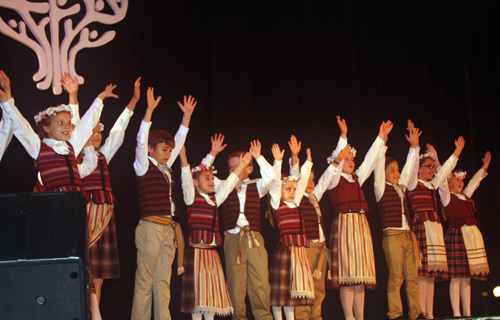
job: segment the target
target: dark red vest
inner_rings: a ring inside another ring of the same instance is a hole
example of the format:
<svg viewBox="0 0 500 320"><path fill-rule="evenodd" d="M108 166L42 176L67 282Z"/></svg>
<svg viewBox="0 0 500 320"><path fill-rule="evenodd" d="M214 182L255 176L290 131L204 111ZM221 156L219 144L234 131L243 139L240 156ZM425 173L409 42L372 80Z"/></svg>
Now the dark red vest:
<svg viewBox="0 0 500 320"><path fill-rule="evenodd" d="M460 228L465 224L470 225L477 225L477 221L475 217L475 207L472 200L460 200L456 195L451 194L450 202L446 208L445 207L446 214L451 223L450 227L455 226L453 227Z"/></svg>
<svg viewBox="0 0 500 320"><path fill-rule="evenodd" d="M415 189L411 191L408 191L408 194L414 215L412 223L418 222L423 222L428 220L440 222L437 212L436 190L428 188L419 181Z"/></svg>
<svg viewBox="0 0 500 320"><path fill-rule="evenodd" d="M69 155L59 155L51 148L41 141L40 153L36 161L41 176L45 191L80 191L84 193L82 181L80 177L76 160L74 150L70 143L67 143L70 150Z"/></svg>
<svg viewBox="0 0 500 320"><path fill-rule="evenodd" d="M138 177L139 198L141 210L141 218L149 216L171 215L171 201L169 195L170 185L166 177L157 166L155 166L149 159L149 168L145 175Z"/></svg>
<svg viewBox="0 0 500 320"><path fill-rule="evenodd" d="M305 233L306 233L308 240L318 240L320 237L319 228L319 224L323 229L323 224L322 217L318 217L316 209L311 203L309 198L303 195L300 205L302 216L304 220ZM311 197L315 196L312 193L310 196ZM318 223L318 218L320 218L320 223Z"/></svg>
<svg viewBox="0 0 500 320"><path fill-rule="evenodd" d="M364 196L363 192L358 182L352 183L348 181L343 177L341 177L337 186L334 188L328 191L329 196L333 207L334 207L334 215L343 214L351 212L356 213L360 213L362 207L365 214L369 212L369 208Z"/></svg>
<svg viewBox="0 0 500 320"><path fill-rule="evenodd" d="M245 216L249 223L250 229L261 233L260 198L258 192L256 183L252 183L247 185L245 206L244 207L245 213L244 211ZM236 228L235 227L240 213L240 201L237 194L237 190L235 188L229 195L222 205L224 224L224 231Z"/></svg>
<svg viewBox="0 0 500 320"><path fill-rule="evenodd" d="M401 199L395 188L395 187L386 184L384 193L378 204L380 211L383 229L390 227L398 228L402 228L402 209L404 208L404 213L409 224L411 220L409 216L409 212L407 204L406 196L403 196L403 208L401 204Z"/></svg>
<svg viewBox="0 0 500 320"><path fill-rule="evenodd" d="M83 179L83 184L88 202L92 201L96 204L101 204L105 203L112 204L114 201L114 197L112 193L108 168L107 162L103 154L99 152L98 155L98 163L96 169L89 175Z"/></svg>
<svg viewBox="0 0 500 320"><path fill-rule="evenodd" d="M304 220L300 208L290 208L281 200L278 210L272 210L279 229L280 235L280 240L283 245L288 247L292 245L309 247L308 239L305 233L304 226Z"/></svg>
<svg viewBox="0 0 500 320"><path fill-rule="evenodd" d="M193 204L187 206L188 222L191 231L189 235L190 240L194 243L199 243L202 241L206 244L211 244L215 235L215 241L218 246L222 245L222 241L219 230L217 210L217 206L211 206L201 194L197 193L196 192ZM212 201L216 204L216 200L215 197L211 196Z"/></svg>

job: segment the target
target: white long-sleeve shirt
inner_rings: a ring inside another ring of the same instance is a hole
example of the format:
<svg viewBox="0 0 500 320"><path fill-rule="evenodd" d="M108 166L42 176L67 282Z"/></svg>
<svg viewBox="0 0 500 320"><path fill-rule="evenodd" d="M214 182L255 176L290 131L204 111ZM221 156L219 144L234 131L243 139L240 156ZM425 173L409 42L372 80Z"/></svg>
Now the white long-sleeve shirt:
<svg viewBox="0 0 500 320"><path fill-rule="evenodd" d="M301 201L308 183L309 177L312 167L313 163L307 160L302 166L300 171L301 171L300 179L297 183L296 188L295 197L293 202L285 201L284 202L288 207L293 208L298 207ZM273 209L278 210L281 200L281 191L283 183L280 178L280 181L272 186L269 192L271 199L271 205ZM281 176L281 170L282 160L276 160L274 166L276 176Z"/></svg>
<svg viewBox="0 0 500 320"><path fill-rule="evenodd" d="M439 189L440 197L442 203L444 207L448 206L451 200L451 195L455 196L462 200L466 200L471 198L476 189L479 187L481 180L485 178L488 174L485 170L481 168L471 179L467 185L462 191L461 193L454 193L449 190L449 186L447 181L440 185Z"/></svg>
<svg viewBox="0 0 500 320"><path fill-rule="evenodd" d="M4 116L0 121L0 160L1 160L5 151L10 143L11 140L13 135L12 126L12 122L10 118L6 116Z"/></svg>
<svg viewBox="0 0 500 320"><path fill-rule="evenodd" d="M418 179L416 182L412 177L408 186L408 190L410 191L414 190L419 182L420 182L429 189L437 189L442 183L446 181L447 178L451 172L455 167L458 160L456 156L452 154L448 159L439 169L436 174L431 180L427 181L422 180ZM414 170L413 175L418 175L418 170Z"/></svg>

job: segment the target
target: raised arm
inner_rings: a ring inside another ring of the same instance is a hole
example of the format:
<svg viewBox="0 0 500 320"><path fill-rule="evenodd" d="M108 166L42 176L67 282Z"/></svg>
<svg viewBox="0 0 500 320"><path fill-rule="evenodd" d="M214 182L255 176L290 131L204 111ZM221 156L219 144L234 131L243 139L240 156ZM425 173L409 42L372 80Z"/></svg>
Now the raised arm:
<svg viewBox="0 0 500 320"><path fill-rule="evenodd" d="M306 161L301 168L301 173L300 178L297 184L294 202L296 206L300 206L299 205L303 196L309 180L309 178L313 163L312 162L311 152L309 148L307 148L306 151L307 155L307 159Z"/></svg>
<svg viewBox="0 0 500 320"><path fill-rule="evenodd" d="M184 200L186 205L190 205L194 203L195 193L195 189L193 181L192 176L191 170L187 160L186 151L184 146L180 149L179 156L181 167L181 183L183 192Z"/></svg>
<svg viewBox="0 0 500 320"><path fill-rule="evenodd" d="M250 162L252 157L249 152L244 155L245 156L240 156L240 162L239 164L218 189L215 195L217 202L217 206L219 206L227 199L228 195L232 192L238 181L239 175L243 169L245 169Z"/></svg>
<svg viewBox="0 0 500 320"><path fill-rule="evenodd" d="M430 182L437 189L448 177L451 172L455 167L458 160L458 158L462 151L465 145L465 140L461 135L456 141L455 139L455 144L456 148L454 152L447 161L443 164L441 168Z"/></svg>
<svg viewBox="0 0 500 320"><path fill-rule="evenodd" d="M350 145L346 145L340 152L337 157L337 158L332 161L320 178L313 191L313 193L319 202L322 198L322 197L326 191L334 177L340 178L341 167L340 164L348 154Z"/></svg>
<svg viewBox="0 0 500 320"><path fill-rule="evenodd" d="M261 179L258 180L256 184L260 199L267 194L272 186L276 181L276 177L274 169L266 160L261 154L261 144L259 140L251 141L250 151L249 151L252 156L257 164L258 164L260 169Z"/></svg>
<svg viewBox="0 0 500 320"><path fill-rule="evenodd" d="M184 114L182 120L181 124L187 128L189 128L189 125L192 114L197 103L194 98L190 94L189 97L184 96L184 105L180 102L178 102L179 107L180 107Z"/></svg>
<svg viewBox="0 0 500 320"><path fill-rule="evenodd" d="M415 167L415 161L417 161L417 157L419 153L420 148L419 147L419 138L422 132L417 128L415 128L411 120L408 120L408 125L409 131L409 135L405 135L406 138L410 145L410 148L407 157L406 162L401 172L399 183L401 185L408 187L411 178Z"/></svg>
<svg viewBox="0 0 500 320"><path fill-rule="evenodd" d="M5 114L0 122L0 161L3 155L11 140L13 135L12 126L12 120ZM0 71L0 83L1 91L0 95L3 95L3 98L0 98L0 100L4 100L1 102L6 102L13 97L11 95L10 81L3 71Z"/></svg>
<svg viewBox="0 0 500 320"><path fill-rule="evenodd" d="M483 163L483 166L478 171L471 179L467 185L464 189L462 193L468 198L471 198L476 189L479 187L481 181L488 175L487 170L489 166L491 159L491 152L487 151L484 158L482 159Z"/></svg>
<svg viewBox="0 0 500 320"><path fill-rule="evenodd" d="M184 104L178 103L181 109L184 113L183 120L182 118L181 124L174 138L175 142L175 146L171 153L171 156L166 164L171 167L175 161L178 155L180 150L184 144L188 131L190 119L195 107L197 103L193 97L186 98L184 95Z"/></svg>
<svg viewBox="0 0 500 320"><path fill-rule="evenodd" d="M375 197L377 202L379 202L383 195L385 191L386 180L385 177L385 156L387 148L385 145L379 153L379 155L376 162L374 170L374 191Z"/></svg>
<svg viewBox="0 0 500 320"><path fill-rule="evenodd" d="M283 160L285 149L281 150L278 144L274 143L272 147L272 152L274 159L274 164L273 168L275 172L276 183L274 183L269 191L271 198L270 202L272 207L276 210L279 206L281 199L281 189L282 185L281 178L281 172L282 158Z"/></svg>

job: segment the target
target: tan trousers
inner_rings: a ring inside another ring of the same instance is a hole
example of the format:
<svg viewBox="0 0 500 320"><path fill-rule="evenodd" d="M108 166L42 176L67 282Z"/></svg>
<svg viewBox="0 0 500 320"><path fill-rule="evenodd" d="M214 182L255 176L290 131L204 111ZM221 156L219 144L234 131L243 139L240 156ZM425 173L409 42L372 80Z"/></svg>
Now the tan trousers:
<svg viewBox="0 0 500 320"><path fill-rule="evenodd" d="M136 229L137 265L131 320L151 320L151 307L152 299L154 299L154 320L172 320L169 309L170 295L170 285L172 265L175 255L174 232L171 226L157 224L149 221L141 220Z"/></svg>
<svg viewBox="0 0 500 320"><path fill-rule="evenodd" d="M268 256L264 244L264 240L262 236L259 232L254 232L255 237L259 244L258 247L249 248L249 245L247 236L243 236L240 242L240 235L243 231L237 234L225 233L224 246L226 274L227 284L232 304L234 309L233 318L239 320L246 319L246 308L245 299L247 292L250 302L253 316L257 320L272 320L273 318L270 312L270 290L268 264ZM238 264L238 253L241 252L240 260L242 264Z"/></svg>
<svg viewBox="0 0 500 320"><path fill-rule="evenodd" d="M418 268L416 263L411 231L391 235L384 234L383 241L383 247L389 272L389 277L387 287L388 306L389 310L388 315L391 320L403 315L403 309L401 300L400 289L404 279L410 319L415 319L421 312L419 299L418 272Z"/></svg>
<svg viewBox="0 0 500 320"><path fill-rule="evenodd" d="M326 256L321 267L321 276L319 280L313 277L314 283L314 295L315 293L314 301L312 306L295 306L295 318L298 320L310 320L308 319L320 320L322 319L321 312L321 306L326 294L325 287L325 282L327 270L327 264L328 266ZM325 248L316 246L311 246L308 248L306 248L306 252L310 266L313 273L320 258L321 251Z"/></svg>

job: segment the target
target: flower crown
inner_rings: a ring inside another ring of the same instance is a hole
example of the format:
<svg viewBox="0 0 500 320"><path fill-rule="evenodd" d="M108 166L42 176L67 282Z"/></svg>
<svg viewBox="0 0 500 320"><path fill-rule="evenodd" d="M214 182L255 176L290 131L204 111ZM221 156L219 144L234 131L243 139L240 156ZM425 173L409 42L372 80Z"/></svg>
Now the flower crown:
<svg viewBox="0 0 500 320"><path fill-rule="evenodd" d="M205 171L207 170L212 172L212 174L216 174L217 172L217 171L214 166L210 165L206 165L202 163L201 164L191 169L192 176L193 175L197 172Z"/></svg>
<svg viewBox="0 0 500 320"><path fill-rule="evenodd" d="M285 183L293 181L297 182L301 179L300 178L295 176L289 175L291 176L284 177L282 180L282 184L286 184Z"/></svg>
<svg viewBox="0 0 500 320"><path fill-rule="evenodd" d="M327 158L327 163L330 164L337 158L338 154L338 152L336 155L335 152ZM349 151L353 154L353 157L356 157L357 150L353 147L349 147ZM334 156L335 155L335 158Z"/></svg>
<svg viewBox="0 0 500 320"><path fill-rule="evenodd" d="M457 172L453 172L448 176L448 180L450 180L456 178L465 178L465 177L467 173L464 171L455 171Z"/></svg>
<svg viewBox="0 0 500 320"><path fill-rule="evenodd" d="M420 159L429 158L430 158L435 161L436 159L436 155L434 153L430 152L427 152L425 153L421 155L420 154Z"/></svg>
<svg viewBox="0 0 500 320"><path fill-rule="evenodd" d="M38 126L38 124L42 119L46 119L51 116L54 116L61 112L65 111L70 113L71 115L71 107L68 105L61 104L55 107L50 107L40 112L34 116L35 122Z"/></svg>
<svg viewBox="0 0 500 320"><path fill-rule="evenodd" d="M104 131L104 124L100 123L98 125L98 131L100 132Z"/></svg>

